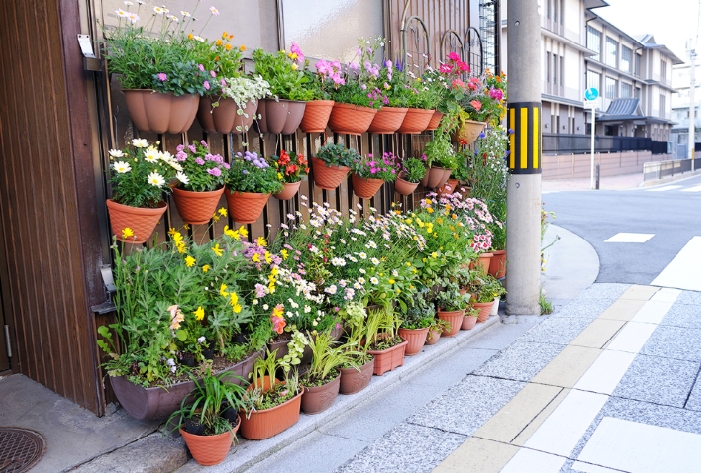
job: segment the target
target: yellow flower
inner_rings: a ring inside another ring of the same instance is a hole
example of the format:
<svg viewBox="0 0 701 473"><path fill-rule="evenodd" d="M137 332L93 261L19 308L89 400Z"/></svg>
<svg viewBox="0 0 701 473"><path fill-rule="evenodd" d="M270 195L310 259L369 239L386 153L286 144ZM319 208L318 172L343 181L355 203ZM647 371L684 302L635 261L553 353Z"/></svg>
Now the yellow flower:
<svg viewBox="0 0 701 473"><path fill-rule="evenodd" d="M254 253L251 258L253 262L258 263L260 262L260 255L258 253Z"/></svg>
<svg viewBox="0 0 701 473"><path fill-rule="evenodd" d="M134 236L134 233L132 229L128 227L122 230L122 239L125 240L129 238Z"/></svg>
<svg viewBox="0 0 701 473"><path fill-rule="evenodd" d="M232 45L227 43L225 46L226 51L230 51L232 49Z"/></svg>
<svg viewBox="0 0 701 473"><path fill-rule="evenodd" d="M426 204L429 204L429 206L432 202L433 201L429 198L425 199Z"/></svg>
<svg viewBox="0 0 701 473"><path fill-rule="evenodd" d="M242 51L242 52L246 50L247 48L243 43L240 47L240 51Z"/></svg>
<svg viewBox="0 0 701 473"><path fill-rule="evenodd" d="M238 231L240 231L239 232L243 238L247 238L248 236L248 230L243 226L241 226Z"/></svg>
<svg viewBox="0 0 701 473"><path fill-rule="evenodd" d="M219 40L216 40L215 44L218 46L221 46L223 43L221 39L217 39Z"/></svg>
<svg viewBox="0 0 701 473"><path fill-rule="evenodd" d="M286 249L282 249L281 251L280 249L280 253L284 261L285 260L288 258L288 251Z"/></svg>
<svg viewBox="0 0 701 473"><path fill-rule="evenodd" d="M213 213L212 219L214 222L218 222L220 219L220 217L215 213L214 215Z"/></svg>
<svg viewBox="0 0 701 473"><path fill-rule="evenodd" d="M191 267L195 265L196 261L196 259L190 255L189 255L185 258L185 262L187 267Z"/></svg>
<svg viewBox="0 0 701 473"><path fill-rule="evenodd" d="M266 251L264 255L265 260L267 264L270 264L272 261L271 255L269 251Z"/></svg>
<svg viewBox="0 0 701 473"><path fill-rule="evenodd" d="M406 266L409 267L411 267L411 263L410 262L406 262Z"/></svg>
<svg viewBox="0 0 701 473"><path fill-rule="evenodd" d="M193 34L189 33L191 34L188 34L187 38L190 40L194 39L194 38Z"/></svg>
<svg viewBox="0 0 701 473"><path fill-rule="evenodd" d="M433 258L437 258L438 257L438 253L434 251L434 252L431 253L431 257Z"/></svg>
<svg viewBox="0 0 701 473"><path fill-rule="evenodd" d="M223 207L218 210L218 214L224 217L226 217L228 214L227 209Z"/></svg>
<svg viewBox="0 0 701 473"><path fill-rule="evenodd" d="M228 286L225 284L221 284L220 289L220 295L224 297L228 297L229 294L226 290Z"/></svg>
<svg viewBox="0 0 701 473"><path fill-rule="evenodd" d="M426 209L429 214L433 213L434 211L432 207L429 207Z"/></svg>
<svg viewBox="0 0 701 473"><path fill-rule="evenodd" d="M289 52L288 57L292 59L297 59L298 56L297 53L290 53Z"/></svg>
<svg viewBox="0 0 701 473"><path fill-rule="evenodd" d="M198 306L197 310L194 312L193 313L195 316L196 320L200 321L204 319L204 315L205 315L203 308L200 306Z"/></svg>
<svg viewBox="0 0 701 473"><path fill-rule="evenodd" d="M183 227L185 230L189 230L190 228L189 224L184 224Z"/></svg>
<svg viewBox="0 0 701 473"><path fill-rule="evenodd" d="M221 257L223 254L223 250L220 246L218 242L213 248L212 246L212 250L217 256Z"/></svg>
<svg viewBox="0 0 701 473"><path fill-rule="evenodd" d="M273 294L275 291L275 285L273 281L271 281L268 286L268 287L270 294Z"/></svg>
<svg viewBox="0 0 701 473"><path fill-rule="evenodd" d="M258 237L256 241L259 246L265 247L267 244L267 242L264 237Z"/></svg>
<svg viewBox="0 0 701 473"><path fill-rule="evenodd" d="M293 70L297 70L298 69L298 65L295 63L294 62L291 66L291 67Z"/></svg>
<svg viewBox="0 0 701 473"><path fill-rule="evenodd" d="M240 237L240 235L238 231L232 230L226 225L224 228L224 234L234 239L238 240Z"/></svg>
<svg viewBox="0 0 701 473"><path fill-rule="evenodd" d="M240 313L242 309L241 305L238 303L239 299L238 295L234 292L233 291L230 295L230 303L232 307L234 313Z"/></svg>
<svg viewBox="0 0 701 473"><path fill-rule="evenodd" d="M271 276L276 277L278 273L279 272L277 267L273 267L271 270Z"/></svg>
<svg viewBox="0 0 701 473"><path fill-rule="evenodd" d="M395 284L395 280L394 279L390 279L388 280L389 284Z"/></svg>
<svg viewBox="0 0 701 473"><path fill-rule="evenodd" d="M273 308L271 315L274 317L279 318L283 316L284 312L284 307L282 304L278 304L277 306Z"/></svg>
<svg viewBox="0 0 701 473"><path fill-rule="evenodd" d="M202 266L202 271L205 273L207 273L211 267L209 264L206 264Z"/></svg>

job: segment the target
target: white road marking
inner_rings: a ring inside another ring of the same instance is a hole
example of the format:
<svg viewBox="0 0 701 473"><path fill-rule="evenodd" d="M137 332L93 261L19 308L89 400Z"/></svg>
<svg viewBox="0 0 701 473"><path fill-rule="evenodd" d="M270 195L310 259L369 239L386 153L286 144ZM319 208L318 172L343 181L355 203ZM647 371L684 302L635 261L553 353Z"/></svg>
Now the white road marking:
<svg viewBox="0 0 701 473"><path fill-rule="evenodd" d="M663 192L683 187L680 185L670 185L666 186L657 188L649 189L645 190L648 192Z"/></svg>
<svg viewBox="0 0 701 473"><path fill-rule="evenodd" d="M690 290L701 291L701 236L695 236L679 251L675 257L655 279L649 285L667 287Z"/></svg>
<svg viewBox="0 0 701 473"><path fill-rule="evenodd" d="M574 389L594 392L602 394L611 395L635 358L636 354L620 351L604 350L575 385Z"/></svg>
<svg viewBox="0 0 701 473"><path fill-rule="evenodd" d="M565 457L550 454L525 448L521 448L499 473L559 473L566 460Z"/></svg>
<svg viewBox="0 0 701 473"><path fill-rule="evenodd" d="M606 348L610 350L620 351L632 353L637 353L640 351L657 327L656 324L632 322L626 324Z"/></svg>
<svg viewBox="0 0 701 473"><path fill-rule="evenodd" d="M679 192L701 192L701 185L697 185L695 186L683 189Z"/></svg>
<svg viewBox="0 0 701 473"><path fill-rule="evenodd" d="M618 233L603 242L629 243L643 243L648 241L656 235L653 234L627 233Z"/></svg>

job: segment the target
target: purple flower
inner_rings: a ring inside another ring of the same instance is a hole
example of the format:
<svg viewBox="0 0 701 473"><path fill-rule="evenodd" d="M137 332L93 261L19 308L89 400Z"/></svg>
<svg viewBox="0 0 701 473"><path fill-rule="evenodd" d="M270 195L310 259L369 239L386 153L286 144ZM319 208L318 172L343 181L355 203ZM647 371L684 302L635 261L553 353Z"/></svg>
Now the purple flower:
<svg viewBox="0 0 701 473"><path fill-rule="evenodd" d="M184 146L183 144L179 144L176 148L176 151L179 152L180 152L184 150Z"/></svg>
<svg viewBox="0 0 701 473"><path fill-rule="evenodd" d="M165 82L167 79L167 75L164 73L159 73L158 72L157 77L160 81Z"/></svg>
<svg viewBox="0 0 701 473"><path fill-rule="evenodd" d="M206 90L210 90L210 86L211 87L209 82L208 81L204 81L203 86Z"/></svg>
<svg viewBox="0 0 701 473"><path fill-rule="evenodd" d="M196 152L196 148L193 144L189 144L191 145L188 145L188 149L192 152L194 153Z"/></svg>
<svg viewBox="0 0 701 473"><path fill-rule="evenodd" d="M201 139L200 143L202 146L208 149L208 145L206 141L202 140Z"/></svg>
<svg viewBox="0 0 701 473"><path fill-rule="evenodd" d="M200 71L204 71L205 69L203 65L201 64L199 64L198 67Z"/></svg>
<svg viewBox="0 0 701 473"><path fill-rule="evenodd" d="M221 175L221 171L219 168L215 167L215 168L208 169L207 172L212 175L218 177Z"/></svg>
<svg viewBox="0 0 701 473"><path fill-rule="evenodd" d="M486 137L484 136L486 136L484 132L481 132L479 135L480 140L481 139Z"/></svg>
<svg viewBox="0 0 701 473"><path fill-rule="evenodd" d="M181 150L176 153L176 159L181 162L186 160L187 158L187 154L183 151Z"/></svg>
<svg viewBox="0 0 701 473"><path fill-rule="evenodd" d="M212 78L216 78L216 72L212 70L210 70L210 74Z"/></svg>
<svg viewBox="0 0 701 473"><path fill-rule="evenodd" d="M199 165L204 165L205 163L205 161L201 158L197 157L199 158L196 158L195 163Z"/></svg>
<svg viewBox="0 0 701 473"><path fill-rule="evenodd" d="M224 162L223 164L222 162L223 167L228 170L229 168L230 170L230 165L228 163Z"/></svg>
<svg viewBox="0 0 701 473"><path fill-rule="evenodd" d="M508 132L510 135L515 133L513 129L508 129Z"/></svg>
<svg viewBox="0 0 701 473"><path fill-rule="evenodd" d="M245 175L248 175L249 173L249 171L245 169L241 172Z"/></svg>

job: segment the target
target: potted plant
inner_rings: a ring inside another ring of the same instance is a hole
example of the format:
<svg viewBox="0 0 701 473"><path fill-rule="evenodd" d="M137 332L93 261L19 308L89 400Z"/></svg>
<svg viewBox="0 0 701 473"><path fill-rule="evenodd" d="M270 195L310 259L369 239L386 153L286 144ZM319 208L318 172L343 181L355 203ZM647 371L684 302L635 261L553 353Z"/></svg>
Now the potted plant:
<svg viewBox="0 0 701 473"><path fill-rule="evenodd" d="M288 135L294 133L303 118L306 101L313 99L313 92L307 86L309 79L305 74L303 70L306 64L304 56L296 43L292 43L289 54L284 50L273 53L266 52L261 49L256 49L253 53L253 58L255 65L255 73L259 75L270 84L270 91L273 98L261 100L258 107L260 118L258 125L261 133L283 134Z"/></svg>
<svg viewBox="0 0 701 473"><path fill-rule="evenodd" d="M288 152L281 150L279 156L275 155L271 157L272 164L277 169L277 175L284 187L282 191L273 194L273 197L280 200L289 200L298 192L301 182L306 179L309 172L309 163L303 154L294 152Z"/></svg>
<svg viewBox="0 0 701 473"><path fill-rule="evenodd" d="M428 336L425 344L432 345L438 342L441 336L444 331L450 331L451 329L450 323L444 320L440 319L434 319L429 327Z"/></svg>
<svg viewBox="0 0 701 473"><path fill-rule="evenodd" d="M176 169L175 184L171 186L176 207L184 223L196 225L208 223L214 214L224 189L224 175L229 166L221 155L210 153L208 144L204 140L187 145L178 145L175 157L176 162L171 165Z"/></svg>
<svg viewBox="0 0 701 473"><path fill-rule="evenodd" d="M474 307L468 306L465 311L465 315L462 323L461 330L471 330L476 325L480 311Z"/></svg>
<svg viewBox="0 0 701 473"><path fill-rule="evenodd" d="M411 77L410 71L406 73L410 78L407 85L409 92L407 99L407 104L408 110L402 123L397 132L407 134L416 134L421 133L426 130L441 100L441 95L440 90L434 87L430 87L427 83L418 78Z"/></svg>
<svg viewBox="0 0 701 473"><path fill-rule="evenodd" d="M203 96L200 102L197 117L204 130L211 133L215 132L224 134L233 133L247 133L257 116L258 103L262 99L270 96L270 85L259 76L248 77L244 76L237 77L227 77L219 80L218 95L212 96Z"/></svg>
<svg viewBox="0 0 701 473"><path fill-rule="evenodd" d="M254 152L248 151L244 153L237 152L225 177L226 188L225 193L230 213L234 220L242 224L254 223L259 217L271 194L282 191L284 187L277 177L276 169L270 165L263 157Z"/></svg>
<svg viewBox="0 0 701 473"><path fill-rule="evenodd" d="M385 182L391 182L395 180L400 169L398 161L392 152L384 152L381 159L374 159L372 154L368 154L366 159L356 159L351 165L352 173L353 190L356 195L361 198L366 199L373 197Z"/></svg>
<svg viewBox="0 0 701 473"><path fill-rule="evenodd" d="M351 164L360 158L359 153L353 148L347 148L341 143L337 143L329 142L319 148L315 156L311 158L313 175L315 184L323 189L330 190L337 188L350 171Z"/></svg>
<svg viewBox="0 0 701 473"><path fill-rule="evenodd" d="M321 59L316 62L315 66L316 72L312 72L309 68L304 70L308 78L308 86L313 92L313 100L307 102L303 118L300 124L300 129L306 133L325 133L330 116L334 106L334 102L332 99L332 92L346 82L342 75L342 67L339 61L328 61Z"/></svg>
<svg viewBox="0 0 701 473"><path fill-rule="evenodd" d="M370 133L381 134L391 134L396 132L400 127L404 120L408 110L406 106L409 100L408 96L411 93L406 83L407 79L403 71L399 70L390 60L386 60L384 67L379 71L378 83L384 91L388 102L382 106L375 115L367 131Z"/></svg>
<svg viewBox="0 0 701 473"><path fill-rule="evenodd" d="M447 321L450 325L450 330L444 330L442 335L446 337L451 337L455 335L460 331L463 321L465 313L465 309L469 301L469 294L461 294L460 290L455 282L446 281L441 291L437 294L436 301L438 308L438 318Z"/></svg>
<svg viewBox="0 0 701 473"><path fill-rule="evenodd" d="M398 367L403 365L404 360L405 348L408 342L402 339L398 335L398 329L402 321L395 316L391 307L384 307L376 310L369 310L365 327L365 342L368 346L368 353L374 356L374 367L373 374L379 376Z"/></svg>
<svg viewBox="0 0 701 473"><path fill-rule="evenodd" d="M171 415L168 424L177 418L177 426L193 457L199 464L207 466L219 464L226 458L240 425L240 418L237 412L242 404L242 400L245 390L242 386L230 382L224 379L225 374L214 376L208 368L202 379L198 379L193 376L194 388L187 398L183 399L180 408ZM224 413L233 412L233 416L228 420Z"/></svg>
<svg viewBox="0 0 701 473"><path fill-rule="evenodd" d="M417 292L413 301L413 305L408 307L406 311L402 315L402 322L398 332L399 336L404 340L408 341L405 353L406 356L411 356L417 354L422 348L427 340L429 329L434 324L435 310L426 300L429 291L426 287Z"/></svg>
<svg viewBox="0 0 701 473"><path fill-rule="evenodd" d="M341 366L341 374L340 393L347 395L354 394L364 389L370 383L374 369L374 357L367 352L367 344L364 343L364 334L365 320L367 316L366 312L362 304L358 301L348 303L343 310L346 324L349 328L348 340L340 348L350 355L352 361L348 361Z"/></svg>
<svg viewBox="0 0 701 473"><path fill-rule="evenodd" d="M110 157L110 175L109 179L112 189L112 198L106 201L113 233L119 240L137 244L144 243L150 236L158 221L168 207L162 198L171 191L167 184L180 165L170 153L160 151L144 139L133 139L132 143L133 147L121 150L114 149L109 151Z"/></svg>
<svg viewBox="0 0 701 473"><path fill-rule="evenodd" d="M457 167L456 160L456 152L449 138L449 136L439 130L435 133L434 138L425 145L424 152L426 156L426 164L428 168L428 172L421 183L426 187L433 188L440 187L446 182L452 172L452 168Z"/></svg>
<svg viewBox="0 0 701 473"><path fill-rule="evenodd" d="M423 160L418 158L410 157L402 162L403 167L395 182L395 191L402 195L411 195L417 187L426 174L427 170Z"/></svg>
<svg viewBox="0 0 701 473"><path fill-rule="evenodd" d="M506 292L500 282L493 277L487 274L483 274L475 286L475 300L472 305L476 309L479 311L478 322L484 322L488 319L496 298L506 293Z"/></svg>

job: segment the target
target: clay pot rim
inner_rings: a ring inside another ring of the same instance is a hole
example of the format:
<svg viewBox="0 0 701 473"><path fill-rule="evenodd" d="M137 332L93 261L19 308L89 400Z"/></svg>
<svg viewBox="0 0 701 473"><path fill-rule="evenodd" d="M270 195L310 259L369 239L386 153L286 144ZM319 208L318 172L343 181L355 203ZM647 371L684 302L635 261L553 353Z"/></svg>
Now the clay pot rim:
<svg viewBox="0 0 701 473"><path fill-rule="evenodd" d="M495 255L491 252L483 252L485 253L480 253L479 256L480 258L485 257L491 257Z"/></svg>
<svg viewBox="0 0 701 473"><path fill-rule="evenodd" d="M264 100L266 101L280 103L280 102L299 103L305 103L305 104L309 101L294 100L282 98L277 98L277 99L270 97L266 98L260 99L260 101Z"/></svg>
<svg viewBox="0 0 701 473"><path fill-rule="evenodd" d="M334 101L334 106L338 105L342 108L348 107L349 108L358 109L362 111L364 110L377 112L378 109L371 107L364 106L346 103L344 102Z"/></svg>
<svg viewBox="0 0 701 473"><path fill-rule="evenodd" d="M223 192L233 195L237 194L240 195L249 195L262 196L266 195L269 196L273 194L269 193L259 193L255 192L235 191L230 191L225 185L225 191Z"/></svg>
<svg viewBox="0 0 701 473"><path fill-rule="evenodd" d="M180 184L172 184L169 186L173 192L177 191L179 192L183 192L199 194L212 193L223 192L223 190L227 187L224 185L221 187L211 191L193 191L179 188L178 185Z"/></svg>
<svg viewBox="0 0 701 473"><path fill-rule="evenodd" d="M367 350L367 353L374 355L382 354L401 346L406 345L409 343L407 340L403 340L402 342L392 346L383 350Z"/></svg>
<svg viewBox="0 0 701 473"><path fill-rule="evenodd" d="M474 302L472 303L473 307L485 307L489 305L494 304L495 301L493 300L489 302L484 302L482 303L478 302Z"/></svg>
<svg viewBox="0 0 701 473"><path fill-rule="evenodd" d="M431 327L427 327L416 329L412 329L401 327L397 330L401 330L415 332L424 331L424 330L428 332L430 328Z"/></svg>
<svg viewBox="0 0 701 473"><path fill-rule="evenodd" d="M233 439L241 424L241 417L239 413L237 413L237 419L238 421L236 425L232 427L230 431L221 434L209 435L199 435L193 434L183 430L182 426L179 427L179 432L183 438L191 437L200 438L220 438L226 435L231 435Z"/></svg>
<svg viewBox="0 0 701 473"><path fill-rule="evenodd" d="M348 371L356 372L357 373L361 368L371 364L374 364L375 357L376 356L372 355L370 360L367 362L361 365L359 365L358 369L354 368L355 367L345 368L339 368L339 369L342 373Z"/></svg>
<svg viewBox="0 0 701 473"><path fill-rule="evenodd" d="M335 168L339 170L343 170L347 172L349 172L351 168L348 166L344 166L333 164L328 163L322 159L312 155L311 159L314 160L318 161L324 164L326 167ZM313 167L312 165L312 169L313 171Z"/></svg>
<svg viewBox="0 0 701 473"><path fill-rule="evenodd" d="M463 308L462 310L448 311L442 309L438 309L437 311L437 315L452 316L457 316L461 312L463 316L465 315L465 311Z"/></svg>
<svg viewBox="0 0 701 473"><path fill-rule="evenodd" d="M391 181L386 181L382 179L376 178L372 178L362 177L357 174L354 171L352 176L358 179L372 183L376 183L379 181L383 183L388 182L393 182Z"/></svg>
<svg viewBox="0 0 701 473"><path fill-rule="evenodd" d="M319 389L319 388L323 388L335 382L336 381L340 381L341 375L341 368L338 368L338 374L336 377L325 383L317 386L306 386L302 383L300 381L300 385L306 393L306 390L312 391L313 390L315 391Z"/></svg>
<svg viewBox="0 0 701 473"><path fill-rule="evenodd" d="M108 204L110 205L114 205L134 209L149 210L154 211L162 209L162 208L167 206L167 204L164 200L159 201L158 206L156 207L136 207L125 204L122 204L115 201L111 198L109 198L105 200L110 203Z"/></svg>
<svg viewBox="0 0 701 473"><path fill-rule="evenodd" d="M261 410L257 410L251 411L251 415L266 413L271 412L284 406L294 401L299 398L304 394L304 390L301 390L298 394L284 402L275 406L271 408ZM244 418L248 415L244 409L239 410L239 414L243 413Z"/></svg>

